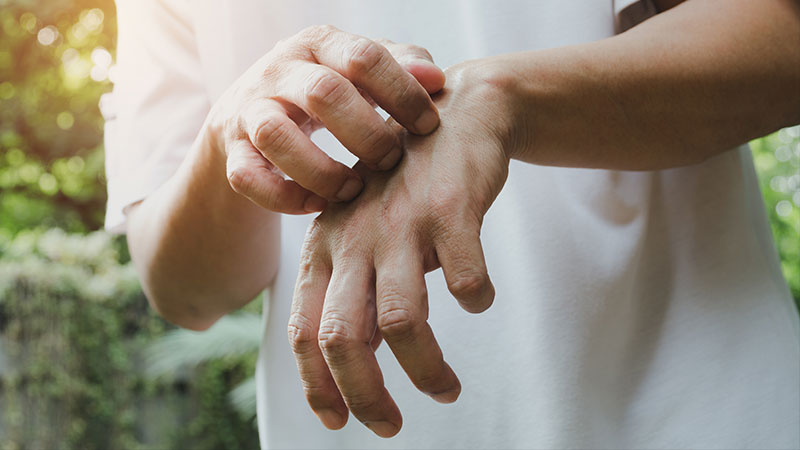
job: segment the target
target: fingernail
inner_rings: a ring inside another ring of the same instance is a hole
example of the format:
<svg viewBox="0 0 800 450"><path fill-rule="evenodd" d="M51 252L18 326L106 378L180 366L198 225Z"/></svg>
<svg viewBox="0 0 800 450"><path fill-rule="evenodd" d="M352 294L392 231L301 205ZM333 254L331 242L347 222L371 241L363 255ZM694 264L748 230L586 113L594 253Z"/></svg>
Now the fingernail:
<svg viewBox="0 0 800 450"><path fill-rule="evenodd" d="M363 187L363 183L359 180L355 178L349 178L343 185L339 191L336 196L338 200L343 201L348 201L354 198L359 194Z"/></svg>
<svg viewBox="0 0 800 450"><path fill-rule="evenodd" d="M378 163L377 167L381 170L388 170L394 167L402 157L402 149L398 146L396 146Z"/></svg>
<svg viewBox="0 0 800 450"><path fill-rule="evenodd" d="M420 116L415 122L414 126L418 133L423 134L427 134L431 132L438 126L439 122L439 118L437 113L432 109L428 109L420 115Z"/></svg>
<svg viewBox="0 0 800 450"><path fill-rule="evenodd" d="M323 198L319 196L315 195L311 195L304 201L304 210L309 213L323 210L327 204L327 201Z"/></svg>
<svg viewBox="0 0 800 450"><path fill-rule="evenodd" d="M365 422L365 425L376 434L382 437L392 437L399 431L399 427L389 422L385 421L381 421L377 422Z"/></svg>
<svg viewBox="0 0 800 450"><path fill-rule="evenodd" d="M322 409L315 412L323 425L330 429L339 429L344 426L346 422L345 418L339 413L332 409Z"/></svg>

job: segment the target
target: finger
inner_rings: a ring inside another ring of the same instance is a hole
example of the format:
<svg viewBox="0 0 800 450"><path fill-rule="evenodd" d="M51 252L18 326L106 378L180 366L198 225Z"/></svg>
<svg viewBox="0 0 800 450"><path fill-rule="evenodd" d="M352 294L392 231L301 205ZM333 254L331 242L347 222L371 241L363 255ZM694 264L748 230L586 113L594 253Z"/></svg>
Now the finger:
<svg viewBox="0 0 800 450"><path fill-rule="evenodd" d="M439 120L437 109L423 86L396 61L385 47L369 39L330 28L317 39L312 40L311 50L316 60L338 72L346 78L367 91L372 98L387 112L407 129L416 134L428 134L438 126Z"/></svg>
<svg viewBox="0 0 800 450"><path fill-rule="evenodd" d="M346 424L348 417L348 410L329 371L317 342L317 338L325 293L330 279L329 268L311 264L305 257L300 270L295 288L288 329L289 340L296 362L308 403L323 424L330 429L340 429Z"/></svg>
<svg viewBox="0 0 800 450"><path fill-rule="evenodd" d="M320 122L352 153L374 169L387 170L395 166L402 156L402 150L398 136L352 83L330 68L316 64L300 63L293 70L293 78L280 88L281 96Z"/></svg>
<svg viewBox="0 0 800 450"><path fill-rule="evenodd" d="M353 170L334 160L316 146L288 115L276 101L266 100L254 101L243 115L248 136L253 145L271 162L302 187L330 201L348 201L356 197L363 187L361 179Z"/></svg>
<svg viewBox="0 0 800 450"><path fill-rule="evenodd" d="M428 311L427 297L421 255L416 255L408 249L403 249L382 261L376 261L376 295L378 328L400 364L416 387L439 402L450 403L457 399L461 389L460 382L453 371L443 358L442 352L427 321Z"/></svg>
<svg viewBox="0 0 800 450"><path fill-rule="evenodd" d="M262 207L269 210L289 214L302 214L321 211L327 204L325 199L305 189L292 180L288 180L275 171L275 167L268 161L245 139L241 139L232 144L228 150L228 155L226 165L227 178L232 189Z"/></svg>
<svg viewBox="0 0 800 450"><path fill-rule="evenodd" d="M431 55L426 49L415 45L407 44L400 44L384 39L378 39L377 42L387 48L396 61L418 81L429 94L433 94L438 92L444 87L445 79L444 71L435 64Z"/></svg>
<svg viewBox="0 0 800 450"><path fill-rule="evenodd" d="M478 313L490 308L494 298L494 288L488 276L479 234L480 226L478 222L465 219L439 227L434 238L434 246L450 292L458 301L462 308L471 313Z"/></svg>
<svg viewBox="0 0 800 450"><path fill-rule="evenodd" d="M396 434L402 425L402 418L398 408L385 387L382 374L370 344L375 328L374 283L370 266L361 261L357 263L335 263L323 310L319 334L319 344L332 375L345 402L355 417L381 437L390 437Z"/></svg>

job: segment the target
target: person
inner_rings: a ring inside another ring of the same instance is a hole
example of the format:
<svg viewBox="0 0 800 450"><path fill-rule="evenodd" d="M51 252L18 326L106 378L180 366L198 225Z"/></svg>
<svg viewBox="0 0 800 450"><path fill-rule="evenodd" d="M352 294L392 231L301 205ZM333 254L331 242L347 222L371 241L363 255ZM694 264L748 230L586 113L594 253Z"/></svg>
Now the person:
<svg viewBox="0 0 800 450"><path fill-rule="evenodd" d="M798 315L781 274L746 141L800 121L800 4L793 0L592 0L388 2L118 0L119 38L115 87L102 106L107 119L108 229L125 231L148 301L166 320L200 331L266 289L263 339L257 369L259 431L263 448L797 448L800 444L800 359Z"/></svg>

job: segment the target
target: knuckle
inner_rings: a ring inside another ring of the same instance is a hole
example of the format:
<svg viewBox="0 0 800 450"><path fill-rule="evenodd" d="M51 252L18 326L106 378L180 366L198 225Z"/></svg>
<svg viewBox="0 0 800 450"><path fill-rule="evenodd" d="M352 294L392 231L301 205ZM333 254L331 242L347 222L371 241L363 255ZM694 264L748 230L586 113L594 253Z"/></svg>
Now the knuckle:
<svg viewBox="0 0 800 450"><path fill-rule="evenodd" d="M335 356L344 354L356 343L349 326L345 321L339 318L323 318L317 338L319 346L323 353L327 356Z"/></svg>
<svg viewBox="0 0 800 450"><path fill-rule="evenodd" d="M379 308L377 318L378 328L386 339L407 337L413 333L419 323L418 319L411 309L408 308L408 299L401 295L397 294L393 294L385 296Z"/></svg>
<svg viewBox="0 0 800 450"><path fill-rule="evenodd" d="M448 283L448 288L456 297L471 298L478 296L483 292L488 282L488 277L486 274L474 269L469 269L456 273Z"/></svg>
<svg viewBox="0 0 800 450"><path fill-rule="evenodd" d="M316 343L316 338L313 325L310 319L298 312L293 312L290 317L288 327L288 336L290 345L294 353L299 354L305 354L312 350Z"/></svg>
<svg viewBox="0 0 800 450"><path fill-rule="evenodd" d="M246 196L252 189L254 180L254 176L251 169L245 166L239 166L235 167L229 168L227 175L228 183L235 192Z"/></svg>
<svg viewBox="0 0 800 450"><path fill-rule="evenodd" d="M366 38L358 38L353 44L349 54L348 66L351 72L354 76L370 73L380 68L384 60L386 49L382 46L371 40Z"/></svg>
<svg viewBox="0 0 800 450"><path fill-rule="evenodd" d="M318 40L330 35L338 29L330 24L324 24L322 25L313 25L303 29L298 34L299 37L304 40Z"/></svg>
<svg viewBox="0 0 800 450"><path fill-rule="evenodd" d="M314 105L330 105L335 104L343 98L347 91L347 87L342 79L338 76L332 73L324 72L316 74L310 81L307 86L305 94L309 102Z"/></svg>
<svg viewBox="0 0 800 450"><path fill-rule="evenodd" d="M425 48L417 45L409 44L408 46L409 50L416 54L420 55L432 61L433 60L432 56L429 51Z"/></svg>
<svg viewBox="0 0 800 450"><path fill-rule="evenodd" d="M272 154L282 153L291 139L291 130L286 118L276 115L271 115L261 120L254 134L254 144L263 151L267 151Z"/></svg>

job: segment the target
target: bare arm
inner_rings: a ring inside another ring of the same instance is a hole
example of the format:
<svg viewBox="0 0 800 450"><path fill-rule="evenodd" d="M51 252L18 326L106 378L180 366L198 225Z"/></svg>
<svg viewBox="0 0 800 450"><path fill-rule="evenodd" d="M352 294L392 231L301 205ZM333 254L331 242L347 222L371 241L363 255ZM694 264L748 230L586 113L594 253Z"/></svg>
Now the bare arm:
<svg viewBox="0 0 800 450"><path fill-rule="evenodd" d="M658 169L696 163L757 136L800 121L800 19L797 2L786 0L689 0L621 35L594 43L544 51L519 53L467 62L448 69L446 86L437 101L442 117L441 127L427 137L407 136L406 155L395 172L377 173L362 169L367 181L365 191L350 204L330 205L313 223L305 239L288 332L308 401L326 427L341 428L351 413L381 437L394 436L402 426L402 415L384 385L372 348L383 338L415 386L439 402L455 402L462 385L446 361L427 322L428 308L424 274L441 266L449 290L467 312L480 312L491 306L494 295L481 248L480 231L483 217L506 181L510 157L537 164L614 169Z"/></svg>
<svg viewBox="0 0 800 450"><path fill-rule="evenodd" d="M721 152L782 127L800 123L800 5L795 0L689 0L618 36L589 44L540 52L521 53L496 58L497 68L489 80L502 86L518 100L511 104L521 119L511 124L514 145L510 146L512 157L536 164L611 169L657 169L697 163Z"/></svg>
<svg viewBox="0 0 800 450"><path fill-rule="evenodd" d="M200 330L207 328L218 318L254 298L271 280L277 268L280 222L279 214L262 208L232 190L226 178L224 157L208 143L208 134L199 135L188 158L170 181L133 208L129 213L128 240L130 251L149 302L167 320L187 328Z"/></svg>

